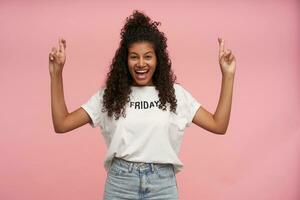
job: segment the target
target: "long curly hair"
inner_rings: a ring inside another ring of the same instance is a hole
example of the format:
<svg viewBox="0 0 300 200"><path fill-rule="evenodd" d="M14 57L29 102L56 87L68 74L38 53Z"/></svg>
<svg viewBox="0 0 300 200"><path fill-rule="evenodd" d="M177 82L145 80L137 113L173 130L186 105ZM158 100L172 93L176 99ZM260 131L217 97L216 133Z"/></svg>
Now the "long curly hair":
<svg viewBox="0 0 300 200"><path fill-rule="evenodd" d="M171 61L168 54L167 47L167 39L164 33L158 30L157 26L161 24L160 22L153 21L141 11L134 10L132 15L126 18L126 22L120 33L121 39L119 47L116 51L105 80L106 87L103 96L103 107L102 112L106 112L110 118L114 114L116 120L121 116L126 117L125 105L130 101L131 87L133 80L129 71L127 62L128 56L128 48L132 43L146 41L154 45L154 48L157 59L157 65L154 73L152 77L152 81L158 93L160 103L158 107L165 111L167 107L165 103L169 103L171 112L176 112L177 102L173 85L176 80L176 76L171 69Z"/></svg>

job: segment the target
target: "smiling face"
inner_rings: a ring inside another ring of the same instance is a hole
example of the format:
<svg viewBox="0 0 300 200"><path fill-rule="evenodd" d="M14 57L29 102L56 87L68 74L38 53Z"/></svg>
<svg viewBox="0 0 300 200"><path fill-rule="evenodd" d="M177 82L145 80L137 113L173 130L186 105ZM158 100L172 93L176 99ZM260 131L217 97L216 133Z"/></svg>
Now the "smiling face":
<svg viewBox="0 0 300 200"><path fill-rule="evenodd" d="M128 49L128 68L131 75L133 79L133 85L136 86L140 86L153 85L152 78L156 68L157 62L155 51L151 43L144 41L142 42L136 42L130 45Z"/></svg>

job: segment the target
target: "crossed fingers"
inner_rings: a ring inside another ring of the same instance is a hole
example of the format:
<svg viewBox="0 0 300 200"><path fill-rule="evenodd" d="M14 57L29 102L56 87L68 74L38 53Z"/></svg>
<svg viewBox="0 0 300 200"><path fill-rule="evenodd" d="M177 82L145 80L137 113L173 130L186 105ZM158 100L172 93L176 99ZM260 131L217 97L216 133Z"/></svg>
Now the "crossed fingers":
<svg viewBox="0 0 300 200"><path fill-rule="evenodd" d="M221 60L224 55L224 60L227 62L231 63L233 61L234 57L231 50L229 49L225 49L225 43L224 39L220 38L218 38L219 44L219 59Z"/></svg>
<svg viewBox="0 0 300 200"><path fill-rule="evenodd" d="M55 60L59 59L58 58L61 54L65 54L66 44L66 43L65 39L61 38L59 38L59 46L58 51L56 47L52 47L51 52L49 54L49 58L51 61Z"/></svg>

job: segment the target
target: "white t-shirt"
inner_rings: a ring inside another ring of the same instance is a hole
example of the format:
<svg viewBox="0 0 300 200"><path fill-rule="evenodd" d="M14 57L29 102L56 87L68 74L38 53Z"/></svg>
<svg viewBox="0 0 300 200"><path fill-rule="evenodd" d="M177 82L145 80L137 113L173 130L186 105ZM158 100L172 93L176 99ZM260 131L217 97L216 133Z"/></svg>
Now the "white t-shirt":
<svg viewBox="0 0 300 200"><path fill-rule="evenodd" d="M168 102L166 105L168 110L164 111L158 108L159 103L158 92L154 86L132 86L132 92L130 95L130 101L126 105L126 119L121 115L119 119L115 120L113 115L110 119L106 113L101 113L104 88L99 89L88 101L80 106L89 114L92 121L89 125L94 128L99 126L107 146L107 150L104 163L105 170L108 171L114 156L122 158L126 160L138 162L169 163L174 164L175 173L178 173L184 167L178 156L185 128L190 126L196 112L201 105L191 94L178 83L175 83L174 86L177 103L176 114L170 111Z"/></svg>

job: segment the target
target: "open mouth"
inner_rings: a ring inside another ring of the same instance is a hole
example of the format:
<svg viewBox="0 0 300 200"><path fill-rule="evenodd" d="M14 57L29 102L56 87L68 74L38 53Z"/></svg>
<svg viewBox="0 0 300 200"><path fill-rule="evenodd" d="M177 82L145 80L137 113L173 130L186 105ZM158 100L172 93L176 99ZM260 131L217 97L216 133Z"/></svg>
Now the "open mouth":
<svg viewBox="0 0 300 200"><path fill-rule="evenodd" d="M136 76L136 78L142 80L146 78L147 78L148 72L151 70L147 69L149 70L135 70Z"/></svg>

